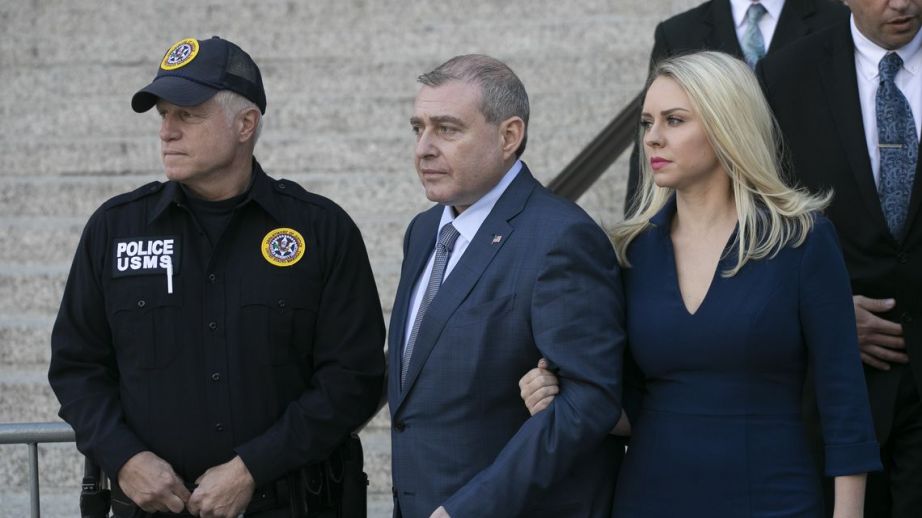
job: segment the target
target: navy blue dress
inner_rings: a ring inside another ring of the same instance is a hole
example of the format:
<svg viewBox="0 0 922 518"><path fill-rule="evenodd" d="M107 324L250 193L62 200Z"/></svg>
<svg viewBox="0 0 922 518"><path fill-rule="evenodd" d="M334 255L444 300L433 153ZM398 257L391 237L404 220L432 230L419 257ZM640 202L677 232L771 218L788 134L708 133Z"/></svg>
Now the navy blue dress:
<svg viewBox="0 0 922 518"><path fill-rule="evenodd" d="M643 379L639 395L626 388L625 405L634 430L617 484L613 516L618 518L697 517L820 517L823 509L819 474L810 453L801 414L802 389L808 364L815 367L815 385L825 440L826 475L833 476L880 470L878 445L875 438L860 360L848 277L832 224L820 215L803 245L785 248L774 258L749 262L735 276L727 278L720 274L736 262L733 253L722 260L704 300L694 315L688 312L680 295L669 229L676 208L674 199L650 221L655 225L636 238L628 250L632 267L623 270L627 300L629 348Z"/></svg>

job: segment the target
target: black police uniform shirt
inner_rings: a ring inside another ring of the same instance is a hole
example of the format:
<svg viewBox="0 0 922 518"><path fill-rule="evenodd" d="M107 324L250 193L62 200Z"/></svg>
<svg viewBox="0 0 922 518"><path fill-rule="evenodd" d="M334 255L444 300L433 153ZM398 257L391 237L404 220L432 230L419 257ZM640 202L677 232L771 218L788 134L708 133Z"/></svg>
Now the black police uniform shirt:
<svg viewBox="0 0 922 518"><path fill-rule="evenodd" d="M240 455L259 487L305 464L321 460L352 431L375 413L383 384L384 325L377 291L360 232L341 207L290 182L269 178L255 161L252 185L212 247L187 205L179 184L156 182L106 201L91 217L80 240L52 335L51 384L61 403L60 416L75 429L78 449L96 460L113 479L127 459L146 449L165 459L188 485L206 470Z"/></svg>

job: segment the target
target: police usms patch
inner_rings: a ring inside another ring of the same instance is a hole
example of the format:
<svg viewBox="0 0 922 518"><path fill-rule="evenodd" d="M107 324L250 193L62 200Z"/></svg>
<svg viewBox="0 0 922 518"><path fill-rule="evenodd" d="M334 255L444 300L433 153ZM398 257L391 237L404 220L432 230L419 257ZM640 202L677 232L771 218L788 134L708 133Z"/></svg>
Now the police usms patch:
<svg viewBox="0 0 922 518"><path fill-rule="evenodd" d="M166 70L173 70L184 66L193 60L199 51L199 41L193 38L187 38L177 42L168 50L161 63L161 69Z"/></svg>
<svg viewBox="0 0 922 518"><path fill-rule="evenodd" d="M295 230L290 228L278 228L271 231L263 238L261 248L263 257L270 263L276 266L283 267L291 266L297 263L303 256L305 252L305 243L301 234Z"/></svg>

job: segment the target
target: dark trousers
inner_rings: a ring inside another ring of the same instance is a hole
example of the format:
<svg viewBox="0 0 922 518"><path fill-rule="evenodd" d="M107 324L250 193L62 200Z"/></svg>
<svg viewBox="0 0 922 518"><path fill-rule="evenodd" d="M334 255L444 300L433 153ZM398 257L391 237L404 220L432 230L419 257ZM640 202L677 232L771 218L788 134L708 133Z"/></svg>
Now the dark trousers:
<svg viewBox="0 0 922 518"><path fill-rule="evenodd" d="M865 517L870 518L922 518L922 405L911 367L903 366L895 405L892 429L886 442L881 445L881 457L884 468L883 472L869 473L866 492Z"/></svg>

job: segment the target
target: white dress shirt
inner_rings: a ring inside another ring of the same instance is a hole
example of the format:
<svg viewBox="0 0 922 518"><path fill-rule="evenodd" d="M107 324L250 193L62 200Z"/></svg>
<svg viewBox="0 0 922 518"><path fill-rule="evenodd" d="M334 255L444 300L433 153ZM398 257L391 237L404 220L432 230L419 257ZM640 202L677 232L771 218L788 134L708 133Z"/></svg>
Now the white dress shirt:
<svg viewBox="0 0 922 518"><path fill-rule="evenodd" d="M862 34L857 27L852 15L851 20L851 32L855 47L855 63L857 74L857 83L865 136L875 184L879 182L880 156L879 152L876 110L876 96L879 84L879 62L889 51L880 47ZM907 99L911 108L918 136L922 127L922 51L922 29L908 44L895 51L905 62L893 81Z"/></svg>
<svg viewBox="0 0 922 518"><path fill-rule="evenodd" d="M440 230L448 223L452 223L459 233L444 272L443 284L459 260L500 197L522 169L522 162L518 160L495 186L483 196L460 214L456 216L452 207L447 205L443 207L443 211L440 223L436 232L436 244ZM424 294L430 278L434 260L435 250L434 246L426 266L415 285L409 308L402 347L405 348L410 336Z"/></svg>
<svg viewBox="0 0 922 518"><path fill-rule="evenodd" d="M737 38L741 46L743 41L746 29L746 12L753 3L760 3L766 9L766 13L759 21L758 26L763 38L766 53L769 48L783 8L785 0L731 0L731 10L736 29Z"/></svg>

